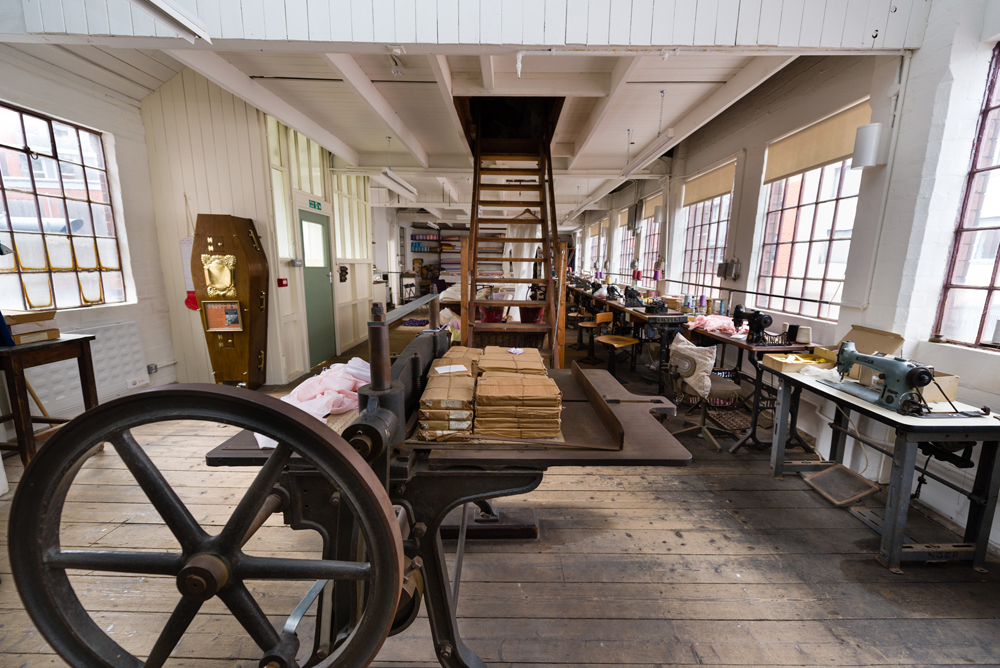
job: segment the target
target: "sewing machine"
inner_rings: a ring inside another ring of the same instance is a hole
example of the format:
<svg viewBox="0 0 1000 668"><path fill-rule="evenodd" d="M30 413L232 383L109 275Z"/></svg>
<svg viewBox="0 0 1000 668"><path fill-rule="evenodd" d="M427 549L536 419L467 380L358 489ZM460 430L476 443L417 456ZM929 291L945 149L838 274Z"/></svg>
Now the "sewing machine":
<svg viewBox="0 0 1000 668"><path fill-rule="evenodd" d="M774 319L771 316L755 310L751 311L747 311L743 305L737 305L734 310L733 315L734 325L738 331L744 322L748 322L749 330L747 336L747 343L752 344L763 344L768 342L765 332L765 328L771 325Z"/></svg>
<svg viewBox="0 0 1000 668"><path fill-rule="evenodd" d="M594 281L590 283L590 290L592 295L596 293L602 286L601 282Z"/></svg>
<svg viewBox="0 0 1000 668"><path fill-rule="evenodd" d="M890 410L894 410L903 415L924 415L926 406L919 389L928 385L934 381L934 368L919 362L881 354L865 354L857 352L852 342L844 341L840 347L836 369L841 377L841 382L822 380L820 382ZM855 364L869 367L878 372L881 380L881 390L865 387L858 383L850 382L843 382L843 377L849 373Z"/></svg>
<svg viewBox="0 0 1000 668"><path fill-rule="evenodd" d="M618 301L621 297L621 293L616 285L612 284L607 286L606 294L607 292L607 297L606 297L608 301Z"/></svg>
<svg viewBox="0 0 1000 668"><path fill-rule="evenodd" d="M626 307L642 307L645 305L638 290L634 287L630 286L626 286L624 290L625 304Z"/></svg>

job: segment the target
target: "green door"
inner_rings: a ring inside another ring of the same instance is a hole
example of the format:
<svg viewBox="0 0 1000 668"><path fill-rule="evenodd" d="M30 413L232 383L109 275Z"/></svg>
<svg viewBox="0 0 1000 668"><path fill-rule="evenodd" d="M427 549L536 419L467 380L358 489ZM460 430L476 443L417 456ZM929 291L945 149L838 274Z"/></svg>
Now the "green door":
<svg viewBox="0 0 1000 668"><path fill-rule="evenodd" d="M335 356L336 347L335 340L334 303L329 236L329 217L306 211L299 211L304 264L303 274L310 366L315 366Z"/></svg>

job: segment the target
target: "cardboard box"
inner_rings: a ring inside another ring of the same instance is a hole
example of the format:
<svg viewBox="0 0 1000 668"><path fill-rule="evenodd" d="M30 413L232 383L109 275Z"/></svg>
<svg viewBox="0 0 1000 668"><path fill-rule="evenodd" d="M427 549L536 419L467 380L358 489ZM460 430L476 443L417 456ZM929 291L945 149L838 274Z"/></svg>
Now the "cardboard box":
<svg viewBox="0 0 1000 668"><path fill-rule="evenodd" d="M12 335L27 334L44 331L50 329L57 329L53 320L43 320L39 321L9 325L9 330Z"/></svg>
<svg viewBox="0 0 1000 668"><path fill-rule="evenodd" d="M433 361L431 367L428 372L428 379L442 376L452 376L457 377L461 376L473 378L478 374L476 362L468 358L461 358L454 357L450 358L440 358Z"/></svg>
<svg viewBox="0 0 1000 668"><path fill-rule="evenodd" d="M873 354L880 352L892 355L900 351L905 339L900 335L890 332L862 326L854 325L848 334L835 345L831 346L814 346L813 354L829 359L828 355L833 355L833 362L837 361L835 351L839 350L840 344L846 341L853 342L858 353ZM848 377L864 382L862 378L863 369L867 368L860 365L854 365Z"/></svg>
<svg viewBox="0 0 1000 668"><path fill-rule="evenodd" d="M472 420L474 416L474 412L470 410L427 409L422 408L419 412L419 419L436 421L447 420Z"/></svg>
<svg viewBox="0 0 1000 668"><path fill-rule="evenodd" d="M464 346L452 346L449 350L444 353L443 358L467 358L476 361L481 357L484 351L479 348L471 348Z"/></svg>
<svg viewBox="0 0 1000 668"><path fill-rule="evenodd" d="M15 345L21 345L40 342L49 340L58 339L61 332L57 329L48 329L38 332L33 332L22 334L11 334Z"/></svg>
<svg viewBox="0 0 1000 668"><path fill-rule="evenodd" d="M8 326L50 320L54 320L56 312L53 309L48 311L8 311L3 314L5 322Z"/></svg>
<svg viewBox="0 0 1000 668"><path fill-rule="evenodd" d="M475 392L476 406L548 406L552 407L561 405L561 393L555 381L551 378L544 376L537 377L531 376L519 377L481 378Z"/></svg>
<svg viewBox="0 0 1000 668"><path fill-rule="evenodd" d="M421 408L440 409L468 410L472 408L475 395L476 379L471 377L457 376L440 376L429 379L420 401Z"/></svg>
<svg viewBox="0 0 1000 668"><path fill-rule="evenodd" d="M935 370L935 377L936 385L933 383L921 389L922 395L925 401L929 403L955 401L959 384L959 376L942 372Z"/></svg>
<svg viewBox="0 0 1000 668"><path fill-rule="evenodd" d="M561 416L561 406L550 407L532 406L476 406L476 419L504 418L509 419L552 419L559 420Z"/></svg>
<svg viewBox="0 0 1000 668"><path fill-rule="evenodd" d="M471 420L460 421L456 420L441 420L443 421L431 420L425 421L421 420L419 424L419 428L424 431L451 431L471 433L472 424Z"/></svg>
<svg viewBox="0 0 1000 668"><path fill-rule="evenodd" d="M522 355L513 355L509 353L491 353L488 349L479 360L478 367L480 372L503 372L545 377L546 369L540 356L536 349L529 349L534 351L535 355L533 356L526 353Z"/></svg>
<svg viewBox="0 0 1000 668"><path fill-rule="evenodd" d="M763 364L767 367L783 373L797 373L807 366L822 369L830 369L835 367L835 363L827 361L823 358L815 355L796 353L770 353L763 356Z"/></svg>

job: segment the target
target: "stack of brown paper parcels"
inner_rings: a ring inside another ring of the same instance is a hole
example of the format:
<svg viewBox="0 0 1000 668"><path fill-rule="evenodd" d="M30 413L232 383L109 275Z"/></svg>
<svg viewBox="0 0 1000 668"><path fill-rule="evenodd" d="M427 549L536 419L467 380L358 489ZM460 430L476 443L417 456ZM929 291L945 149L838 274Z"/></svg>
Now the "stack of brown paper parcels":
<svg viewBox="0 0 1000 668"><path fill-rule="evenodd" d="M479 436L526 438L558 438L560 433L561 393L554 380L545 376L493 376L485 375L479 379L476 389L476 401L474 433Z"/></svg>
<svg viewBox="0 0 1000 668"><path fill-rule="evenodd" d="M421 440L438 441L453 439L456 434L471 434L473 423L473 408L476 380L470 372L465 374L457 373L435 374L433 367L428 376L427 384L420 401L418 436ZM445 361L441 358L435 362Z"/></svg>
<svg viewBox="0 0 1000 668"><path fill-rule="evenodd" d="M479 372L483 375L504 374L512 374L538 376L545 376L546 369L538 350L530 348L524 349L522 353L516 355L508 352L508 348L496 346L488 346L478 361Z"/></svg>
<svg viewBox="0 0 1000 668"><path fill-rule="evenodd" d="M484 351L480 348L471 348L463 346L453 346L441 357L448 359L452 359L456 358L463 359L469 359L478 364L480 358Z"/></svg>

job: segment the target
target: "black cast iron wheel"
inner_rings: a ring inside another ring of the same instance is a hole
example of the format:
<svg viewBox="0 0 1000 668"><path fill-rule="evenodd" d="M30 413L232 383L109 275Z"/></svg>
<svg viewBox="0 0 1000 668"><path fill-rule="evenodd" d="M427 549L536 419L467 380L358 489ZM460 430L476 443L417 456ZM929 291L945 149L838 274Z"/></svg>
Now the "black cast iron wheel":
<svg viewBox="0 0 1000 668"><path fill-rule="evenodd" d="M319 579L365 581L368 600L351 634L321 666L356 667L369 665L385 640L393 621L403 579L403 544L388 495L368 465L342 438L302 411L267 395L219 385L175 385L127 396L96 407L66 425L44 445L26 469L12 503L9 525L9 550L13 577L28 614L51 645L73 668L157 668L165 662L203 604L217 595L265 654L288 654L288 641L271 624L245 585L244 580L306 580ZM157 422L188 419L212 421L241 427L273 438L279 443L218 536L210 536L197 522L129 431L134 427ZM368 549L366 562L256 557L242 553L241 540L294 452L332 480L355 516L355 523ZM181 553L74 550L61 550L59 537L62 511L68 489L88 454L103 442L111 443L181 546ZM181 597L145 662L125 650L97 625L78 599L66 569L176 576Z"/></svg>

